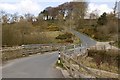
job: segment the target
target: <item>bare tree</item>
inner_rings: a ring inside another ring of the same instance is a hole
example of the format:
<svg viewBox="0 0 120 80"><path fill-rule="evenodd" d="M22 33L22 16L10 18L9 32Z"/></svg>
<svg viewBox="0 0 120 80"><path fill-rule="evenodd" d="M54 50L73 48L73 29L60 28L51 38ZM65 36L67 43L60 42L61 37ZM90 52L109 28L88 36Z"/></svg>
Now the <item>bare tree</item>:
<svg viewBox="0 0 120 80"><path fill-rule="evenodd" d="M12 19L11 20L12 23L18 22L18 17L19 19L18 14L19 13L13 13L15 14L11 15Z"/></svg>
<svg viewBox="0 0 120 80"><path fill-rule="evenodd" d="M115 5L113 9L114 16L116 14L117 8L117 4L118 4L116 0Z"/></svg>

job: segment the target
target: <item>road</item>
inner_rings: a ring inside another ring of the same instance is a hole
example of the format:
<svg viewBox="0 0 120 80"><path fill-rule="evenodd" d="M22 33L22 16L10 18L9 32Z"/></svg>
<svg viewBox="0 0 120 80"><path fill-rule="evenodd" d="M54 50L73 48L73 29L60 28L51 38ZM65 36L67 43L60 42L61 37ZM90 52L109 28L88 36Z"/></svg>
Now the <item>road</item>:
<svg viewBox="0 0 120 80"><path fill-rule="evenodd" d="M71 49L72 51L68 52L68 55L72 55L81 54L86 53L86 49L90 47L91 46L97 45L95 44L98 42L88 36L84 34L72 29L70 29L66 30L72 33L81 40L81 44L83 45L79 46L78 46L73 49ZM75 52L72 52L73 50ZM73 54L73 53L74 53L75 54Z"/></svg>
<svg viewBox="0 0 120 80"><path fill-rule="evenodd" d="M58 52L51 52L53 53L48 53L40 55L41 54L37 55L32 55L34 56L19 59L13 60L9 63L7 65L3 66L2 71L2 77L5 78L63 78L63 76L60 70L56 69L55 67L55 63L57 60L58 56Z"/></svg>
<svg viewBox="0 0 120 80"><path fill-rule="evenodd" d="M5 78L63 78L63 76L61 72L60 70L59 72L59 70L54 67L56 66L54 66L56 61L57 61L58 56L58 52L55 52L46 54L39 55L35 55L30 57L24 58L13 60L9 63L7 65L3 66L2 71L2 77ZM83 35L83 34L78 32L74 30L71 30L71 32L77 36L78 37L79 37L82 42L82 46L84 47L88 46L86 47L92 46L96 44L96 41L87 36Z"/></svg>
<svg viewBox="0 0 120 80"><path fill-rule="evenodd" d="M74 30L68 30L74 34L79 38L80 38L81 42L82 42L82 46L87 46L88 47L93 46L98 42L94 40L86 35Z"/></svg>

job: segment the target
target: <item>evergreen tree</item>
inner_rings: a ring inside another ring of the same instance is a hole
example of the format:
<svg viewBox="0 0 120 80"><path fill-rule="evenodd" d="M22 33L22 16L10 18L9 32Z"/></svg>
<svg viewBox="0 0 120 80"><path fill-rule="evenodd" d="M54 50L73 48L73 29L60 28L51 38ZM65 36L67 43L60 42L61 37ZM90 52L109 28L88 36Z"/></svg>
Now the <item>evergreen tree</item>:
<svg viewBox="0 0 120 80"><path fill-rule="evenodd" d="M107 15L105 11L98 19L97 24L99 25L103 25L107 24Z"/></svg>

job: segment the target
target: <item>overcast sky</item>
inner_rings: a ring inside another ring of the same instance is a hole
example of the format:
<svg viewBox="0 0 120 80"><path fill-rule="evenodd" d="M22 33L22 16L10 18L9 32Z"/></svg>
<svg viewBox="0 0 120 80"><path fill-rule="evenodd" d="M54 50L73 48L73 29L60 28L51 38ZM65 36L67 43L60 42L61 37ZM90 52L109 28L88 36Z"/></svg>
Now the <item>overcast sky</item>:
<svg viewBox="0 0 120 80"><path fill-rule="evenodd" d="M12 14L16 12L18 12L20 14L30 13L36 15L36 16L43 10L47 7L51 6L54 7L59 5L65 2L71 1L73 0L0 0L0 10L3 10L7 12L8 13L12 13ZM85 0L89 2L88 8L88 12L91 12L97 9L99 12L99 14L103 14L101 13L106 12L108 13L112 11L112 9L114 6L116 0L87 0ZM83 0L79 0L81 1ZM118 1L120 0L117 0Z"/></svg>

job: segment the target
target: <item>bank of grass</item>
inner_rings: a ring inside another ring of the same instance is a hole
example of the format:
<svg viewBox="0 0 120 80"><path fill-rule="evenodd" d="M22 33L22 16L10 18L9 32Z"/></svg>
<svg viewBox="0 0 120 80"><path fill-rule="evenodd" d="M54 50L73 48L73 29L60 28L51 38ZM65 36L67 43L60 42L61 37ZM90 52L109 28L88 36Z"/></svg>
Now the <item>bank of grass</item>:
<svg viewBox="0 0 120 80"><path fill-rule="evenodd" d="M2 52L2 61L3 63L9 60L15 59L18 58L30 56L27 54L23 54L22 50L8 50L10 51L6 51Z"/></svg>
<svg viewBox="0 0 120 80"><path fill-rule="evenodd" d="M43 31L45 32L35 33L31 34L33 35L28 35L28 38L27 37L26 42L24 43L32 42L30 43L37 44L35 43L40 44L46 44L57 43L57 40L54 38L61 34L63 33L60 31ZM27 40L27 39L31 38L29 39L31 40ZM33 36L34 36L34 37L33 38Z"/></svg>
<svg viewBox="0 0 120 80"><path fill-rule="evenodd" d="M20 58L24 57L28 57L30 55L34 55L40 53L38 54L43 54L47 52L50 52L58 50L55 48L53 48L48 50L46 49L41 49L43 50L39 49L40 50L36 49L31 49L31 51L30 51L27 49L20 49L14 50L2 51L1 55L2 54L1 56L3 57L1 57L2 63L6 62L6 61Z"/></svg>
<svg viewBox="0 0 120 80"><path fill-rule="evenodd" d="M107 71L115 73L118 73L118 65L120 64L118 64L120 60L119 57L120 59L120 54L119 56L118 52L114 51L101 51L103 50L98 51L94 50L90 50L89 52L88 50L88 56L84 57L79 56L78 58L80 62L81 63L86 66L89 67L93 68Z"/></svg>
<svg viewBox="0 0 120 80"><path fill-rule="evenodd" d="M118 67L116 66L110 65L107 63L101 63L103 64L99 65L99 68L96 64L96 62L93 62L91 58L89 57L85 58L81 58L80 63L81 63L86 66L92 68L106 71L116 73L118 74Z"/></svg>

